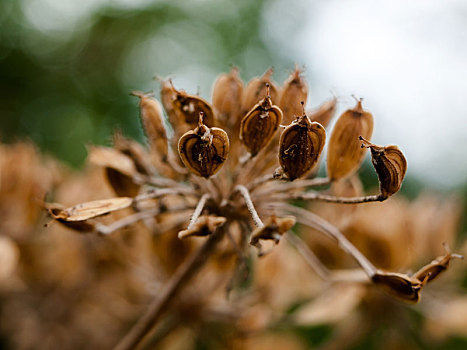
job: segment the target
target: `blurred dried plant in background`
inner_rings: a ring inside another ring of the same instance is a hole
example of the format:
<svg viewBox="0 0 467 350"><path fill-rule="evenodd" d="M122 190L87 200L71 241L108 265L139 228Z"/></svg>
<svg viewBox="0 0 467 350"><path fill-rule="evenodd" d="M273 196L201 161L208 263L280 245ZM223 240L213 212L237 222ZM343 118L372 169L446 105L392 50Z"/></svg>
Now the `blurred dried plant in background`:
<svg viewBox="0 0 467 350"><path fill-rule="evenodd" d="M427 317L417 331L433 334L431 340L442 340L444 336L464 333L465 317L452 317L445 311L452 308L463 315L467 313L465 298L448 279L455 280L455 274L434 280L454 259L463 257L454 252L461 205L454 199L441 202L427 195L410 204L398 197L383 203L400 189L408 165L397 145L379 146L370 142L374 118L359 101L338 118L332 131L327 128L338 103L336 97L324 103L315 111L306 113L307 85L297 67L280 88L272 79L272 69L244 85L234 67L229 74L221 74L214 84L212 103L176 88L170 80L161 80L161 101L167 115L166 120L160 103L149 93L133 92L140 100L140 116L148 141L147 148L116 132L113 147L89 147L90 168L82 175L66 176L52 160L43 165L30 145L17 145L18 150L2 149L2 217L9 233L1 245L8 260L4 273L2 329L10 346L20 349L91 348L133 349L145 342L162 349L217 348L247 349L270 348L305 349L307 345L293 330L296 326L331 325L335 331L321 346L325 348L342 348L375 331L375 324L391 324L401 331L395 336L388 335L387 348L415 347L409 308L402 302L419 303L422 290L427 289L427 303L418 304L416 310ZM380 186L378 194L365 195L356 173L369 147ZM49 223L50 228L37 233L38 206L31 206L31 198L41 199L48 190L50 202L40 203L59 224ZM317 177L320 157L328 137L327 177ZM84 235L62 232L64 227Z"/></svg>

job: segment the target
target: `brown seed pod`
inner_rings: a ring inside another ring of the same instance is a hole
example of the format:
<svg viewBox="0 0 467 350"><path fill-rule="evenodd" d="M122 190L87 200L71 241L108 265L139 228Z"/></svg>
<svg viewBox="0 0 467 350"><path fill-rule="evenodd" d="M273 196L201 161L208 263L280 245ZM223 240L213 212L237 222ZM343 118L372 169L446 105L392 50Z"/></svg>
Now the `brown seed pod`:
<svg viewBox="0 0 467 350"><path fill-rule="evenodd" d="M196 236L206 236L214 233L217 228L221 226L228 220L224 217L220 217L211 215L202 215L198 219L191 228L178 232L178 238L182 239L187 237Z"/></svg>
<svg viewBox="0 0 467 350"><path fill-rule="evenodd" d="M217 114L217 117L221 123L227 123L227 125L232 126L235 124L237 115L238 115L241 107L240 103L243 90L243 83L238 75L238 68L234 66L229 74L221 74L214 83L212 97L212 101L213 107Z"/></svg>
<svg viewBox="0 0 467 350"><path fill-rule="evenodd" d="M454 254L450 252L449 248L445 242L443 245L446 252L447 253L443 256L438 257L430 263L426 265L417 272L412 276L420 280L425 280L423 279L428 278L428 282L434 280L438 275L446 270L449 266L450 262L453 258L458 259L463 259L463 256L458 254Z"/></svg>
<svg viewBox="0 0 467 350"><path fill-rule="evenodd" d="M301 71L297 66L294 72L286 79L283 85L282 90L280 94L278 106L280 107L283 113L283 124L289 125L294 119L302 114L302 109L300 105L302 101L306 104L308 93L308 87L306 82L301 76Z"/></svg>
<svg viewBox="0 0 467 350"><path fill-rule="evenodd" d="M320 123L323 127L327 128L328 125L334 115L336 108L337 103L337 99L336 96L320 105L318 109L309 113L310 119L311 121Z"/></svg>
<svg viewBox="0 0 467 350"><path fill-rule="evenodd" d="M384 147L373 144L360 136L360 140L363 141L362 147L370 148L372 157L372 163L378 175L380 187L381 197L386 198L397 192L399 190L405 175L407 168L407 163L403 154L397 146L393 145L386 146Z"/></svg>
<svg viewBox="0 0 467 350"><path fill-rule="evenodd" d="M228 156L229 150L229 139L227 134L224 130L214 127L209 129L203 122L203 113L199 112L199 126L193 130L186 132L180 139L178 145L178 149L182 162L190 171L199 176L208 178L216 173L224 163Z"/></svg>
<svg viewBox="0 0 467 350"><path fill-rule="evenodd" d="M177 118L177 114L174 108L173 103L176 98L177 91L173 85L171 79L165 80L160 79L161 89L160 95L162 104L168 116L170 123L176 128L177 122L181 122Z"/></svg>
<svg viewBox="0 0 467 350"><path fill-rule="evenodd" d="M197 123L198 125L199 113L202 112L203 114L203 121L205 125L209 127L213 127L215 123L213 111L211 105L206 101L198 96L188 94L183 91L177 91L175 99L173 102L174 109L177 115L178 120L183 122L187 124L191 127L196 127Z"/></svg>
<svg viewBox="0 0 467 350"><path fill-rule="evenodd" d="M294 216L278 217L273 215L264 222L264 226L256 228L252 233L250 240L250 245L254 246L259 249L259 256L263 255L261 244L259 240L272 240L276 244L278 244L280 240L282 235L289 230L295 225L296 220Z"/></svg>
<svg viewBox="0 0 467 350"><path fill-rule="evenodd" d="M415 303L419 302L421 296L420 295L422 289L428 280L428 276L422 281L404 274L384 272L377 272L372 277L372 282L378 287L391 296L399 300L409 303Z"/></svg>
<svg viewBox="0 0 467 350"><path fill-rule="evenodd" d="M243 91L241 114L244 115L249 111L257 104L258 104L262 97L266 95L269 95L273 101L277 101L278 94L278 90L274 83L272 82L271 77L274 69L270 68L260 77L256 77L250 80ZM266 92L266 84L269 84L269 93Z"/></svg>
<svg viewBox="0 0 467 350"><path fill-rule="evenodd" d="M150 144L153 151L158 154L163 161L167 160L168 152L168 139L163 120L163 114L161 104L157 100L150 98L150 94L145 94L138 91L133 91L131 94L140 98L140 112L142 123Z"/></svg>
<svg viewBox="0 0 467 350"><path fill-rule="evenodd" d="M271 97L269 95L269 84L266 84L266 97L251 109L241 121L240 132L240 139L252 156L253 157L263 148L269 143L280 124L282 119L282 112L279 107L272 105Z"/></svg>
<svg viewBox="0 0 467 350"><path fill-rule="evenodd" d="M363 110L361 100L359 100L354 108L346 111L340 116L335 125L329 143L327 157L327 167L328 177L332 180L337 180L349 176L357 170L363 160L365 153L360 147L359 136L363 135L366 139L370 139L373 131L373 116L368 112Z"/></svg>
<svg viewBox="0 0 467 350"><path fill-rule="evenodd" d="M325 144L326 135L324 127L320 124L315 122L311 122L303 110L303 115L293 122L282 132L279 143L280 147L279 152L279 162L284 172L291 181L304 175L316 164ZM302 108L305 103L302 100Z"/></svg>

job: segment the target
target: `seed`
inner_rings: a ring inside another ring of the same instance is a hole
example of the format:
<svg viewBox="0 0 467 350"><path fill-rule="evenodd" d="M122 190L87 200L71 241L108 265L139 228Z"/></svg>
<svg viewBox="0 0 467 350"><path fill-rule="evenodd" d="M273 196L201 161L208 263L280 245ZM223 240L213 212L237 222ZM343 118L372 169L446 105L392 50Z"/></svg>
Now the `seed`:
<svg viewBox="0 0 467 350"><path fill-rule="evenodd" d="M384 272L377 272L372 278L372 282L378 287L391 296L395 297L395 298L408 303L417 303L420 299L420 294L423 287L427 282L428 275L422 282L416 278L412 278L404 274Z"/></svg>
<svg viewBox="0 0 467 350"><path fill-rule="evenodd" d="M335 125L329 143L327 158L327 167L328 177L332 180L337 180L349 176L358 169L365 155L364 150L361 149L358 137L362 135L365 139L370 139L373 131L373 118L371 114L363 109L361 100L358 100L355 107L346 111L340 116Z"/></svg>
<svg viewBox="0 0 467 350"><path fill-rule="evenodd" d="M154 153L159 155L164 162L167 158L168 154L168 142L167 133L164 125L162 108L160 102L154 99L151 99L149 94L145 94L137 91L132 92L132 95L140 97L140 111L142 123L152 149L153 149Z"/></svg>
<svg viewBox="0 0 467 350"><path fill-rule="evenodd" d="M264 226L258 228L253 231L251 237L250 241L250 245L252 245L259 249L259 255L263 255L261 248L260 240L273 240L275 244L278 244L280 240L282 235L289 230L295 225L296 220L294 216L278 217L273 215L264 222Z"/></svg>
<svg viewBox="0 0 467 350"><path fill-rule="evenodd" d="M273 101L276 101L278 96L278 90L274 83L270 79L273 72L273 68L269 68L261 77L256 77L250 80L243 91L242 104L241 111L241 115L245 115L249 111L256 105L258 104L262 97L262 96L269 95ZM269 92L266 92L266 84L269 84Z"/></svg>
<svg viewBox="0 0 467 350"><path fill-rule="evenodd" d="M225 123L229 126L234 126L241 107L240 102L243 90L243 84L238 75L238 68L233 67L229 74L221 74L215 82L213 88L212 101L214 109L217 113L217 117L221 123Z"/></svg>
<svg viewBox="0 0 467 350"><path fill-rule="evenodd" d="M425 280L423 279L428 278L428 282L434 280L439 274L443 272L449 267L450 261L454 258L463 259L463 255L453 254L451 253L446 243L443 244L446 252L447 253L443 256L438 257L430 263L423 267L412 276L420 280Z"/></svg>
<svg viewBox="0 0 467 350"><path fill-rule="evenodd" d="M221 226L228 220L224 217L220 217L211 215L204 215L200 216L192 228L178 232L178 237L181 239L188 237L195 236L206 236L214 233L217 228Z"/></svg>
<svg viewBox="0 0 467 350"><path fill-rule="evenodd" d="M224 130L215 127L211 128L207 127L203 122L203 113L199 112L199 122L198 127L185 133L179 140L178 149L182 162L190 171L199 176L208 178L217 172L224 163L228 156L229 150L229 139L227 134Z"/></svg>
<svg viewBox="0 0 467 350"><path fill-rule="evenodd" d="M381 197L386 198L397 192L399 190L405 175L407 168L407 163L403 154L397 146L393 145L386 146L384 147L373 144L360 136L360 140L363 141L362 148L365 147L370 148L372 157L372 163L378 175L380 187Z"/></svg>
<svg viewBox="0 0 467 350"><path fill-rule="evenodd" d="M287 125L291 123L294 119L302 114L302 108L299 106L302 101L306 104L308 92L308 87L306 82L301 76L301 71L296 66L295 70L284 83L281 94L280 94L278 106L280 107L283 113L283 123Z"/></svg>
<svg viewBox="0 0 467 350"><path fill-rule="evenodd" d="M280 124L282 119L282 112L279 107L272 104L272 101L269 95L269 84L266 84L266 97L252 108L241 121L240 132L240 138L242 142L253 157L263 148L269 143Z"/></svg>
<svg viewBox="0 0 467 350"><path fill-rule="evenodd" d="M280 147L279 152L279 162L284 172L291 181L304 175L316 164L324 146L326 136L324 128L321 124L315 122L311 122L305 113L304 108L304 102L302 101L303 114L293 122L282 132L279 143Z"/></svg>
<svg viewBox="0 0 467 350"><path fill-rule="evenodd" d="M173 85L172 81L169 79L167 80L160 80L161 88L160 96L162 104L168 116L169 120L172 125L176 125L181 122L177 118L177 114L174 108L173 102L176 100L177 91Z"/></svg>
<svg viewBox="0 0 467 350"><path fill-rule="evenodd" d="M335 97L331 99L323 103L323 104L319 106L318 110L315 111L311 113L309 113L311 121L320 123L323 127L327 128L327 127L335 112L337 103L337 98Z"/></svg>

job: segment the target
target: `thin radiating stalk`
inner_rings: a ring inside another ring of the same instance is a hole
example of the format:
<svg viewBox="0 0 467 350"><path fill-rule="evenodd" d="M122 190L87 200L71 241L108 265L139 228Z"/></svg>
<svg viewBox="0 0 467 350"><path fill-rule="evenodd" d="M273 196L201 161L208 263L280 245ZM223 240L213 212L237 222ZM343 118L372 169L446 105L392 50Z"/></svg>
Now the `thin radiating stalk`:
<svg viewBox="0 0 467 350"><path fill-rule="evenodd" d="M111 225L106 225L99 223L96 224L96 228L98 233L105 235L110 234L124 227L128 226L146 218L153 217L159 213L159 207L151 210L139 212L125 217L110 224Z"/></svg>
<svg viewBox="0 0 467 350"><path fill-rule="evenodd" d="M296 216L297 222L304 225L314 228L326 234L333 239L337 241L340 247L355 259L369 277L372 278L377 270L373 264L336 228L325 220L310 211L288 204L282 203L271 203L270 206Z"/></svg>
<svg viewBox="0 0 467 350"><path fill-rule="evenodd" d="M119 343L114 349L117 350L127 350L134 349L143 342L147 335L152 329L161 316L167 309L170 304L182 291L187 284L204 265L207 260L214 250L218 243L224 235L224 230L220 228L211 234L201 248L179 267L175 273L165 285L159 294L148 307L145 313Z"/></svg>
<svg viewBox="0 0 467 350"><path fill-rule="evenodd" d="M271 183L274 181L281 181L282 183L275 185L271 189L271 187L260 189L262 190L253 191L253 189L259 187L253 183L250 189L255 198L271 194L271 191L275 193L282 192L290 191L291 190L298 189L306 187L310 187L325 186L330 184L331 180L328 178L319 178L298 180L290 182L283 183L283 180L274 179L271 175L268 181L263 181L263 183Z"/></svg>
<svg viewBox="0 0 467 350"><path fill-rule="evenodd" d="M249 211L256 226L261 227L265 226L264 225L257 212L251 199L250 194L248 190L245 186L241 185L237 185L235 188L236 191L240 192L244 199L247 207Z"/></svg>
<svg viewBox="0 0 467 350"><path fill-rule="evenodd" d="M207 200L211 197L210 194L204 194L200 199L196 207L190 220L190 222L187 228L187 230L190 230L195 224L201 214L203 210Z"/></svg>
<svg viewBox="0 0 467 350"><path fill-rule="evenodd" d="M386 198L379 195L374 195L355 197L339 197L330 195L326 195L314 192L307 192L305 193L288 193L273 195L271 195L271 199L276 200L291 200L295 199L304 200L314 200L327 202L331 203L346 204L356 204L372 202L380 202L385 200Z"/></svg>
<svg viewBox="0 0 467 350"><path fill-rule="evenodd" d="M135 197L133 198L134 202L145 201L143 200L154 199L159 198L167 195L176 194L185 195L194 193L192 189L190 188L166 188L162 189L153 189L146 192Z"/></svg>

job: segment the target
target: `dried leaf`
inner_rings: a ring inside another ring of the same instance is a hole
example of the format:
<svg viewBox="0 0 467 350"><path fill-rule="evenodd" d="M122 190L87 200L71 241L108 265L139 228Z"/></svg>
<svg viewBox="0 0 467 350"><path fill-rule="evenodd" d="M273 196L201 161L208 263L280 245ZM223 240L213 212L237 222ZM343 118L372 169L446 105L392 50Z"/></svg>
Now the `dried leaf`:
<svg viewBox="0 0 467 350"><path fill-rule="evenodd" d="M282 132L279 143L280 147L279 154L279 158L280 164L284 172L291 181L303 176L312 169L317 162L325 143L326 136L324 127L315 122L311 122L304 112L303 115L293 122Z"/></svg>
<svg viewBox="0 0 467 350"><path fill-rule="evenodd" d="M228 156L229 152L229 139L227 133L223 130L219 128L209 128L203 124L202 113L200 115L199 126L195 129L187 132L179 139L178 150L183 164L193 173L199 176L207 178L213 175L221 168Z"/></svg>
<svg viewBox="0 0 467 350"><path fill-rule="evenodd" d="M359 137L362 136L367 139L370 139L373 131L373 116L368 112L363 110L361 100L359 100L354 108L346 111L340 116L335 125L329 143L327 157L327 169L328 175L331 180L337 180L349 176L357 170L363 160L365 153L360 146Z"/></svg>

